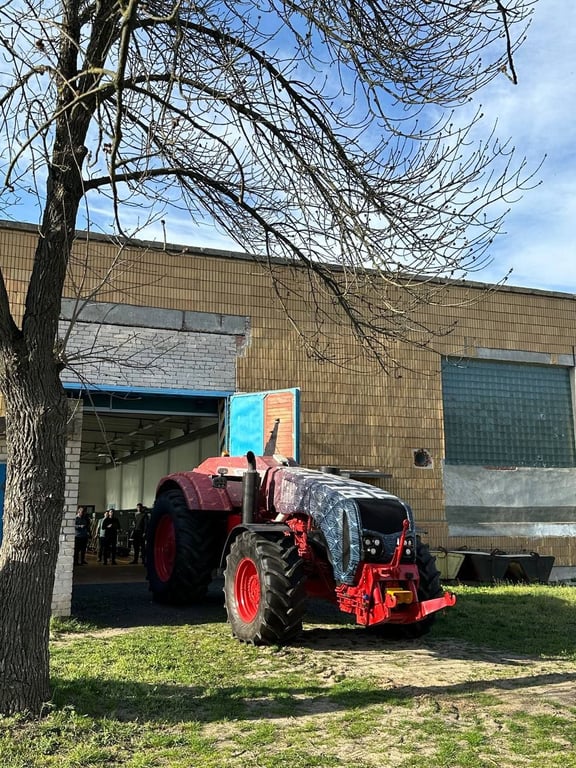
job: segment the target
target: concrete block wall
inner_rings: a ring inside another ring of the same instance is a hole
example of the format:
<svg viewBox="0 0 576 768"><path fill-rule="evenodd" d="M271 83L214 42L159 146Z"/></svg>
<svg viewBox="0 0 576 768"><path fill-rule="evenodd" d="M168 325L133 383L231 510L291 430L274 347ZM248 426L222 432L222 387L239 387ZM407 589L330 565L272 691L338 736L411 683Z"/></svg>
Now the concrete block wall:
<svg viewBox="0 0 576 768"><path fill-rule="evenodd" d="M236 358L248 332L248 321L246 317L226 316L219 314L160 310L153 307L138 307L91 303L85 306L76 320L73 303L64 301L59 334L67 339L65 354L70 366L61 374L64 382L77 382L80 378L84 383L138 388L227 391L233 391L236 384Z"/></svg>

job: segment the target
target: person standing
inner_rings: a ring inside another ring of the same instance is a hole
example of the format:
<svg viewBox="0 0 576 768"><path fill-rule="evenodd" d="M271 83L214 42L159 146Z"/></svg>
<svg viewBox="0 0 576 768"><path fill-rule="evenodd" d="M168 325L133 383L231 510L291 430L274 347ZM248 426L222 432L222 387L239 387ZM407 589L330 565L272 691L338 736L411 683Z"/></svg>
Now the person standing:
<svg viewBox="0 0 576 768"><path fill-rule="evenodd" d="M82 565L87 564L86 557L86 552L91 530L91 521L87 514L84 506L78 506L75 521L74 556L74 565Z"/></svg>
<svg viewBox="0 0 576 768"><path fill-rule="evenodd" d="M105 535L103 525L105 515L98 520L97 527L97 536L98 552L97 554L98 562L103 562L104 555L105 539Z"/></svg>
<svg viewBox="0 0 576 768"><path fill-rule="evenodd" d="M145 564L145 543L146 531L148 523L148 509L141 503L136 504L136 512L133 533L133 537L134 557L130 564L137 564L140 556L142 564Z"/></svg>
<svg viewBox="0 0 576 768"><path fill-rule="evenodd" d="M116 564L116 555L118 535L120 528L119 520L114 515L114 510L110 508L106 511L105 516L102 522L102 529L104 533L103 564L107 566L109 557L111 560L111 564Z"/></svg>

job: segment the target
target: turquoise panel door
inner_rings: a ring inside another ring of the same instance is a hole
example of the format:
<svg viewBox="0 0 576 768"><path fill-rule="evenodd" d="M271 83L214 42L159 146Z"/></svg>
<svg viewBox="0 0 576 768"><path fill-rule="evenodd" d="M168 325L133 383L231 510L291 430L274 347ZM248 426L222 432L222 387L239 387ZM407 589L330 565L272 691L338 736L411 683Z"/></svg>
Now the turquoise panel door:
<svg viewBox="0 0 576 768"><path fill-rule="evenodd" d="M282 390L237 394L231 396L229 402L228 425L228 450L231 455L244 455L248 450L258 455L268 455L279 454L299 461L299 430L300 408L299 400L300 390L296 388Z"/></svg>

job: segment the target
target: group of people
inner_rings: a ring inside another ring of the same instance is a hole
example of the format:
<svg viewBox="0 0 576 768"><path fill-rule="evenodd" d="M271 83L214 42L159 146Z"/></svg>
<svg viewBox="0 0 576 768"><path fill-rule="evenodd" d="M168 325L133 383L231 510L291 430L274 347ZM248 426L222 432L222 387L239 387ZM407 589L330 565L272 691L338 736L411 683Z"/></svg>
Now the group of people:
<svg viewBox="0 0 576 768"><path fill-rule="evenodd" d="M96 524L97 554L98 561L106 565L110 562L112 566L116 564L118 541L118 535L121 529L120 522L115 513L114 509L109 508ZM86 554L92 534L92 522L84 506L78 506L75 520L74 565L79 566L87 564ZM142 503L137 503L134 525L131 535L134 553L131 563L135 564L140 561L145 564L145 539L149 516L148 511Z"/></svg>

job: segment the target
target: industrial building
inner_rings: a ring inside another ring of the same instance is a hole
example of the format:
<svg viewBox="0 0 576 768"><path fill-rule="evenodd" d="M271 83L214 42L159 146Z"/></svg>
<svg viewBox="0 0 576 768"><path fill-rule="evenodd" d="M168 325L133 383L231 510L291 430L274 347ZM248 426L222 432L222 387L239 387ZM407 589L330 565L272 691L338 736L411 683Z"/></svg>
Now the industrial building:
<svg viewBox="0 0 576 768"><path fill-rule="evenodd" d="M554 556L553 578L570 580L576 572L576 456L574 426L574 392L576 304L574 295L461 282L446 284L443 304L423 305L419 310L422 324L454 329L425 346L398 343L393 353L400 367L388 374L364 354L347 326L324 319L322 330L327 353L345 362L338 366L313 357L288 315L303 329L312 323L304 276L291 265L260 263L248 254L145 242L119 243L113 238L79 235L62 306L61 332L69 364L62 377L70 396L71 418L68 443L66 507L53 602L54 614L69 614L74 574L72 560L75 509L81 503L97 516L110 506L127 516L139 501L152 506L156 481L167 472L193 468L203 458L225 450L262 452L272 438L275 451L310 467L331 466L390 490L412 504L424 538L434 548L537 553ZM38 230L31 225L0 224L0 262L16 316L23 302ZM276 289L296 283L299 290L282 292Z"/></svg>

